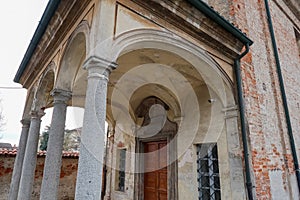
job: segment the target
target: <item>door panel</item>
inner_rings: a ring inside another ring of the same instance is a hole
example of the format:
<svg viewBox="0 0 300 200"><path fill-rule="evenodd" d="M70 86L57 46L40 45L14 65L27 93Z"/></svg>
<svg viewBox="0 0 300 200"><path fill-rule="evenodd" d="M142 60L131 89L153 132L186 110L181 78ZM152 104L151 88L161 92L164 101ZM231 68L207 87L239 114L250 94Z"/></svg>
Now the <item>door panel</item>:
<svg viewBox="0 0 300 200"><path fill-rule="evenodd" d="M144 165L145 169L144 178L144 200L167 200L168 193L167 192L168 188L167 175L167 147L166 149L167 141L159 141L157 142L150 142L144 143L144 152L149 154L145 154Z"/></svg>
<svg viewBox="0 0 300 200"><path fill-rule="evenodd" d="M161 193L159 194L160 200L167 200L167 193Z"/></svg>

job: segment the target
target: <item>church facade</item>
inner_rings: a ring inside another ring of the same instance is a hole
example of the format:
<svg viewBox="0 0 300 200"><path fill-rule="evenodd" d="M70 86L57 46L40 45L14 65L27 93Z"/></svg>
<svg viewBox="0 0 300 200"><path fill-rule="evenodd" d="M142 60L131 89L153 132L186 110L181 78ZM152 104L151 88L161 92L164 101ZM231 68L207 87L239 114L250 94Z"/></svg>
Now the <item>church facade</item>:
<svg viewBox="0 0 300 200"><path fill-rule="evenodd" d="M50 0L14 79L28 90L22 122L23 126L10 189L9 199L31 199L40 126L45 109L53 107L53 111L40 195L40 199L57 199L62 158L62 151L67 107L84 107L84 116L80 144L80 152L74 199L133 199L137 200L216 199L299 199L300 173L298 161L300 146L299 88L300 46L300 3L296 0L249 1L245 0L91 0ZM105 122L109 126L105 132Z"/></svg>

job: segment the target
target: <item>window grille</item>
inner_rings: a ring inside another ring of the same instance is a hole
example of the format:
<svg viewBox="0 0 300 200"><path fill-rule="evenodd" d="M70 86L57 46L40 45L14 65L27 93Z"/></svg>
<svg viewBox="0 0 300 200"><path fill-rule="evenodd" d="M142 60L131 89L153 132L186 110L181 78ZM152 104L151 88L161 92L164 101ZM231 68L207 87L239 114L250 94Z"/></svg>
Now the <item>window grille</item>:
<svg viewBox="0 0 300 200"><path fill-rule="evenodd" d="M220 200L221 198L220 184L219 175L219 168L218 161L217 144L215 143L209 143L205 144L201 144L197 145L197 164L198 184L199 200Z"/></svg>
<svg viewBox="0 0 300 200"><path fill-rule="evenodd" d="M125 175L126 159L126 149L120 149L119 152L119 162L118 179L118 191L124 191L125 189Z"/></svg>

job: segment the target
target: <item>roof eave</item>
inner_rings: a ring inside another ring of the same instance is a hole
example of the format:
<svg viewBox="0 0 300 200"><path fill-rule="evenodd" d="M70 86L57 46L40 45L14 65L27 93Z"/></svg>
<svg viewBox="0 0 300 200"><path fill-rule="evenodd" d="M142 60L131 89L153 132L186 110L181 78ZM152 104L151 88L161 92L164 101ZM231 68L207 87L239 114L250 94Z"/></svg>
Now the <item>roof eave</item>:
<svg viewBox="0 0 300 200"><path fill-rule="evenodd" d="M20 65L16 74L14 78L14 82L20 83L21 77L32 56L42 37L45 32L50 21L58 7L61 1L62 0L49 0L49 1L40 21L36 30L28 47ZM207 4L200 0L188 0L193 6L210 18L241 41L243 44L247 44L252 45L253 41L247 37L247 36L234 26L228 21L207 5Z"/></svg>
<svg viewBox="0 0 300 200"><path fill-rule="evenodd" d="M188 0L191 4L201 12L214 21L219 25L229 32L238 39L244 44L247 44L252 45L253 43L253 41L246 36L242 31L237 28L223 17L218 13L210 7L204 2L200 0Z"/></svg>
<svg viewBox="0 0 300 200"><path fill-rule="evenodd" d="M17 72L14 78L14 82L19 83L20 83L20 79L33 54L41 39L45 32L50 21L58 7L59 3L60 5L61 0L49 0L49 1L44 12L35 32L28 47L19 67Z"/></svg>

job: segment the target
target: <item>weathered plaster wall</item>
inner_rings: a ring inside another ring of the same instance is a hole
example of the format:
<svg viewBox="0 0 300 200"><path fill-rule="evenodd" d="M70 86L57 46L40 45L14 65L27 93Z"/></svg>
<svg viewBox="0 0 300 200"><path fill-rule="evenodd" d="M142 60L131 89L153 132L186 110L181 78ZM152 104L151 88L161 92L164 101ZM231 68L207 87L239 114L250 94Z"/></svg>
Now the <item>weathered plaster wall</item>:
<svg viewBox="0 0 300 200"><path fill-rule="evenodd" d="M8 196L10 185L12 173L14 165L14 161L15 157L12 157L0 156L0 194L1 192L0 199L2 200L6 200Z"/></svg>
<svg viewBox="0 0 300 200"><path fill-rule="evenodd" d="M78 158L63 158L60 179L58 199L63 200L69 200L74 199L75 195L75 188L77 172ZM0 155L0 200L7 200L11 179L14 164L15 156L10 156ZM38 200L39 198L43 172L45 157L38 156L37 163L35 173L34 183L32 195L32 200Z"/></svg>
<svg viewBox="0 0 300 200"><path fill-rule="evenodd" d="M198 191L197 172L194 163L195 163L195 152L193 148L193 145L186 150L186 151L178 160L178 195L179 199L198 199ZM177 144L180 145L180 142Z"/></svg>
<svg viewBox="0 0 300 200"><path fill-rule="evenodd" d="M184 138L189 138L190 142L188 146L183 141L179 140L177 145L180 149L184 148L184 153L179 157L178 164L178 193L179 199L197 199L198 195L197 185L197 181L196 161L194 145L203 142L218 142L220 157L220 166L222 197L226 199L241 199L245 198L243 180L240 143L237 132L237 114L230 124L234 126L226 129L223 107L227 102L231 106L235 105L234 101L226 102L229 97L225 95L220 98L224 98L216 103L215 112L215 116L211 117L211 106L207 100L217 96L212 91L208 92L205 85L194 90L198 95L201 114L201 119L199 123L199 127L198 134L190 136L188 130L184 130L187 136ZM136 12L135 12L123 5L119 4L116 7L116 13L114 33L116 37L127 31L142 28L146 28L166 30L173 32L198 45L209 51L214 57L227 74L231 80L234 80L231 66L224 57L217 51L197 42L194 38L185 33L175 28L166 22L153 16L146 11L141 11L140 7L135 6ZM116 191L116 171L115 169L118 165L116 152L118 148L130 148L133 153L135 150L135 141L127 135L132 130L125 130L129 127L124 127L116 121L113 147L110 151L108 157L113 159L111 167L113 168L108 170L107 178L111 178L112 182L110 188L107 187L107 191L110 190L111 194L106 194L106 199L109 195L111 199L133 199L134 191L134 175L129 172L134 171L135 159L133 155L127 155L126 166L125 192ZM183 111L195 116L199 114L194 109ZM129 6L130 2L121 1ZM142 18L137 12L146 16ZM235 139L232 141L227 141L228 138ZM188 127L192 130L195 127ZM103 13L108 13L106 9ZM236 149L231 149L233 145ZM219 85L220 88L225 85ZM231 178L230 174L234 174ZM235 181L235 184L230 183ZM112 5L105 5L109 7ZM239 144L234 144L236 142Z"/></svg>
<svg viewBox="0 0 300 200"><path fill-rule="evenodd" d="M111 187L106 189L111 191L111 193L106 195L111 195L111 199L134 199L134 173L135 167L134 169L135 163L134 155L135 149L135 141L133 137L128 134L129 132L125 133L123 127L117 123L115 128L114 139L110 145L110 151L108 156L112 158L111 164L107 164L110 172L108 172L112 174L107 177L112 179L107 181L110 181ZM119 168L119 156L117 155L118 149L126 149L125 176L125 191L118 191L117 186L118 182L116 173Z"/></svg>
<svg viewBox="0 0 300 200"><path fill-rule="evenodd" d="M242 61L243 84L250 145L252 174L255 187L256 199L296 199L299 195L296 185L294 169L280 93L272 47L265 12L264 1L232 0L207 0L219 13L232 22L254 41L250 52ZM118 36L126 31L141 28L152 28L170 31L181 36L206 50L216 58L218 62L229 75L231 80L235 80L230 65L232 61L217 50L199 41L188 33L173 24L155 16L136 5L131 8L129 1L120 0L117 6L115 0L109 1L97 1L94 6L90 5L68 32L62 42L55 49L44 63L43 68L53 59L58 63L68 39L82 19L86 19L91 27L90 46L87 50L87 54L97 52L107 51L110 44L109 42L114 36ZM269 1L274 25L279 54L281 62L294 133L298 133L300 128L299 109L299 66L300 60L294 32L294 28L299 31L299 19L290 12L282 0ZM244 181L240 162L242 153L240 147L239 136L236 125L237 117L226 121L227 136L222 133L220 143L228 153L220 152L229 157L229 161L225 159L220 161L224 175L221 181L229 180L228 175L231 180L230 186L226 185L225 191L232 190L232 194L243 193L242 184L236 184ZM179 179L180 191L191 184L186 180L192 173L196 173L191 163L192 146L180 159ZM114 192L115 182L114 170L112 173L112 183L113 199L133 198L133 175L129 174L125 184L129 186L125 193ZM135 148L134 143L130 142L123 136L124 132L116 130L116 147L112 152L112 158L116 158L116 148ZM9 161L5 164L1 162L1 172L11 173L13 161ZM202 28L197 20L186 17L187 25ZM134 168L134 158L129 156L126 168L129 170ZM299 155L300 134L294 134ZM38 161L38 169L43 167L43 162ZM11 180L7 176L1 175L4 181ZM37 181L43 171L37 172ZM176 1L182 4L177 5L187 5L182 1ZM186 161L186 169L183 163L182 159ZM227 168L234 170L234 172L227 170ZM195 196L195 189L191 194ZM198 139L195 143L202 142Z"/></svg>
<svg viewBox="0 0 300 200"><path fill-rule="evenodd" d="M234 166L230 166L230 159L228 152L228 148L225 130L221 130L221 134L219 136L217 140L203 141L203 143L209 142L213 143L217 143L218 147L219 168L221 191L221 195L222 199L245 199L245 194L244 190L240 190L240 188L243 184L243 179L242 175L239 179L232 180L241 185L232 189L232 186L230 174L236 173L240 173L241 168L238 163ZM197 167L197 161L196 144L192 144L186 151L178 160L178 195L179 199L198 199L199 193L198 194ZM234 191L238 191L238 194L234 194ZM182 145L179 141L177 145Z"/></svg>

